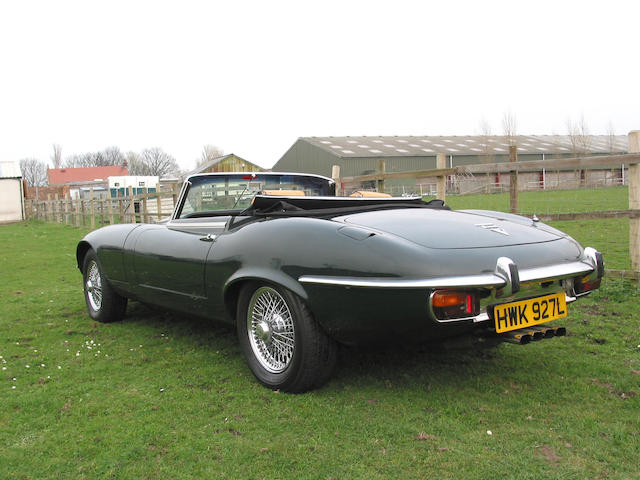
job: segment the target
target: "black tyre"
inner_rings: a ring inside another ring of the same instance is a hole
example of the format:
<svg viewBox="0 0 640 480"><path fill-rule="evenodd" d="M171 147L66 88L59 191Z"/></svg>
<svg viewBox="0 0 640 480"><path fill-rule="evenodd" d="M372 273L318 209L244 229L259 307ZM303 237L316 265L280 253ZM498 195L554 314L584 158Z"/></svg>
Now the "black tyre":
<svg viewBox="0 0 640 480"><path fill-rule="evenodd" d="M115 292L104 275L95 251L90 249L85 256L83 264L84 294L89 314L92 319L101 322L112 322L121 320L125 313L127 302L127 298L121 296Z"/></svg>
<svg viewBox="0 0 640 480"><path fill-rule="evenodd" d="M307 307L299 297L286 289L270 284L253 282L244 286L240 293L237 312L237 329L240 343L249 367L257 379L264 385L272 389L286 392L299 393L319 387L329 379L335 367L337 358L337 345L322 329L313 318Z"/></svg>

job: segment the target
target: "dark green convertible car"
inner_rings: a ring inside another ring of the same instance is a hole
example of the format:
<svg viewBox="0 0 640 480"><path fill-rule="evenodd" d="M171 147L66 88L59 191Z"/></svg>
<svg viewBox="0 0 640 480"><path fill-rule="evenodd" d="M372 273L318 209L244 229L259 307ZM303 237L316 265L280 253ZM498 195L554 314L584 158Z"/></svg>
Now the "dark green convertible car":
<svg viewBox="0 0 640 480"><path fill-rule="evenodd" d="M77 263L83 274L86 303L91 318L105 323L123 318L128 298L178 311L235 324L249 367L260 382L273 389L297 393L318 387L329 379L336 362L338 344L357 344L383 342L430 341L464 335L487 335L519 343L563 333L563 328L547 324L566 315L568 304L599 287L604 268L601 254L592 248L584 248L567 235L532 218L480 210L452 211L440 200L425 202L420 198L335 197L335 184L331 179L314 175L274 173L199 174L186 179L171 219L155 224L122 224L105 227L88 234L77 246Z"/></svg>

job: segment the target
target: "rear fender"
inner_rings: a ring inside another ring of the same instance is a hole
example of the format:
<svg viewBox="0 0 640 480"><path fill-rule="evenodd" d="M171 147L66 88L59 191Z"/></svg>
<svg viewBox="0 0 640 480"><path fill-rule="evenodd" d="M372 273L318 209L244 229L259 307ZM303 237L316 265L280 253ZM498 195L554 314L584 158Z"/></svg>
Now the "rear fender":
<svg viewBox="0 0 640 480"><path fill-rule="evenodd" d="M226 282L223 289L223 295L226 312L231 320L236 318L237 301L240 290L246 283L254 281L268 283L286 288L300 297L306 302L308 301L308 294L299 281L287 275L281 271L256 268L243 268L234 273Z"/></svg>

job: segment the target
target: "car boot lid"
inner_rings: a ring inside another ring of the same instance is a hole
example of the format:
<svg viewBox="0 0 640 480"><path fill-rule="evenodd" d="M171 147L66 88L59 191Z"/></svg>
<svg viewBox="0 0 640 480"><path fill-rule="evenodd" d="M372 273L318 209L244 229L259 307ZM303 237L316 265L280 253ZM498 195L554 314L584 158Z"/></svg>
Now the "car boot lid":
<svg viewBox="0 0 640 480"><path fill-rule="evenodd" d="M530 244L554 241L567 236L563 233L538 221L515 215L497 212L465 210L455 211L424 209L404 209L400 210L366 212L334 218L335 220L385 233L392 234L429 248L446 249L487 248Z"/></svg>

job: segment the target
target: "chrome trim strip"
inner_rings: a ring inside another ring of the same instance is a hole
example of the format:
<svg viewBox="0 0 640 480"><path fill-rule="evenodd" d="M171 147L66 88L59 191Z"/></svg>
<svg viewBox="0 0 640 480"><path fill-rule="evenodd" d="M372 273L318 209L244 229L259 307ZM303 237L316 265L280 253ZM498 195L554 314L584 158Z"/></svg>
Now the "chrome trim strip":
<svg viewBox="0 0 640 480"><path fill-rule="evenodd" d="M594 267L582 261L575 262L567 263L521 270L519 272L520 282L526 282L532 281L557 280L566 278L593 271Z"/></svg>
<svg viewBox="0 0 640 480"><path fill-rule="evenodd" d="M180 229L191 228L202 228L200 227L209 228L223 228L227 225L227 221L221 222L205 222L179 223L174 221L170 221L166 223L167 227Z"/></svg>
<svg viewBox="0 0 640 480"><path fill-rule="evenodd" d="M506 279L494 273L484 273L475 275L416 279L405 279L370 277L342 277L306 275L299 277L298 282L353 287L388 288L448 288L471 287L502 288L507 284ZM520 270L519 275L521 282L553 280L558 280L593 271L594 267L579 261L570 263Z"/></svg>
<svg viewBox="0 0 640 480"><path fill-rule="evenodd" d="M173 211L170 220L178 219L178 212L182 209L182 205L188 189L192 184L189 180L185 180L182 185Z"/></svg>
<svg viewBox="0 0 640 480"><path fill-rule="evenodd" d="M276 175L287 175L296 176L313 177L323 179L329 181L331 184L336 182L332 179L322 175L306 173L284 172L266 172L252 171L250 172L246 171L244 172L209 172L193 174L187 176L187 180L194 177L217 176L227 176L242 175L244 176L253 174L258 175L263 175L267 176Z"/></svg>
<svg viewBox="0 0 640 480"><path fill-rule="evenodd" d="M386 288L448 288L471 287L500 287L505 284L505 280L492 273L453 277L441 277L429 279L400 279L373 277L342 277L320 276L301 276L298 280L302 283L307 283L359 287Z"/></svg>
<svg viewBox="0 0 640 480"><path fill-rule="evenodd" d="M278 195L277 198L299 200L305 199L322 200L347 200L355 202L353 203L362 202L371 202L376 203L378 202L382 204L391 202L392 203L405 203L410 201L414 201L421 197L417 196L397 197L356 197L334 196L294 196ZM271 198L276 197L276 195L268 195L263 194L255 196L262 198Z"/></svg>

